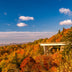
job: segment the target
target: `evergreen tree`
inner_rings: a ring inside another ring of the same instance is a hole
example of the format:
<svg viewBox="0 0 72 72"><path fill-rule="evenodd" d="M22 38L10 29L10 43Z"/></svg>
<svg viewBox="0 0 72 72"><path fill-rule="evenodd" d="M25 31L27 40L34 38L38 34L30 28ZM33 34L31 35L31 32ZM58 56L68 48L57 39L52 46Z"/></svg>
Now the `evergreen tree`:
<svg viewBox="0 0 72 72"><path fill-rule="evenodd" d="M61 35L65 34L63 33L62 31Z"/></svg>
<svg viewBox="0 0 72 72"><path fill-rule="evenodd" d="M17 53L15 53L15 55L13 59L12 64L16 64L18 68L20 65L18 61Z"/></svg>
<svg viewBox="0 0 72 72"><path fill-rule="evenodd" d="M71 28L72 30L72 25Z"/></svg>
<svg viewBox="0 0 72 72"><path fill-rule="evenodd" d="M64 33L65 29L63 26L63 31Z"/></svg>
<svg viewBox="0 0 72 72"><path fill-rule="evenodd" d="M60 34L60 30L58 30L58 34Z"/></svg>

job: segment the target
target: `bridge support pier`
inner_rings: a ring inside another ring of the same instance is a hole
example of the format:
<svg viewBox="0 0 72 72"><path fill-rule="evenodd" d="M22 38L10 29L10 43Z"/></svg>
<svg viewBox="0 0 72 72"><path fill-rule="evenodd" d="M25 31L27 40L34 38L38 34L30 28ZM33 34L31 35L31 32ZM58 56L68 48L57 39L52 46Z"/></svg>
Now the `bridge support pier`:
<svg viewBox="0 0 72 72"><path fill-rule="evenodd" d="M45 46L43 46L44 51L44 55L46 54L45 51L46 53Z"/></svg>
<svg viewBox="0 0 72 72"><path fill-rule="evenodd" d="M44 51L44 55L48 55L49 51L47 46L43 46Z"/></svg>

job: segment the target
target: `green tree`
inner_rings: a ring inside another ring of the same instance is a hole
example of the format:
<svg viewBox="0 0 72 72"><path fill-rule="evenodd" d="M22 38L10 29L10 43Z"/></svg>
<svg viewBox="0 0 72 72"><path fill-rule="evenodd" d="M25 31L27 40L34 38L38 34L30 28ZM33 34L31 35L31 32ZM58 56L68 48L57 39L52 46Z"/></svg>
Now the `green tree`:
<svg viewBox="0 0 72 72"><path fill-rule="evenodd" d="M60 34L60 30L58 30L58 34Z"/></svg>
<svg viewBox="0 0 72 72"><path fill-rule="evenodd" d="M65 29L63 26L63 31L64 33Z"/></svg>
<svg viewBox="0 0 72 72"><path fill-rule="evenodd" d="M16 52L15 55L12 61L12 64L16 64L19 69L19 67L20 65L18 61L19 60Z"/></svg>

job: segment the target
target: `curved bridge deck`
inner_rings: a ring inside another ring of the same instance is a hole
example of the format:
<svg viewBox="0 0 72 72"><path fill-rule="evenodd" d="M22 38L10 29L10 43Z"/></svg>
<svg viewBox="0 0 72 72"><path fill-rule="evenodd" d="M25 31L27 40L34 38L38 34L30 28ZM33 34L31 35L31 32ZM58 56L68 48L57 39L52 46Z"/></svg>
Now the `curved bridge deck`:
<svg viewBox="0 0 72 72"><path fill-rule="evenodd" d="M50 43L40 43L40 46L43 46L43 49L44 49L44 54L46 54L46 51L47 51L53 48L50 48L51 46L60 46L60 51L62 51L65 45L67 45L64 42L50 42ZM49 47L48 49L46 48ZM49 46L50 46L50 47Z"/></svg>

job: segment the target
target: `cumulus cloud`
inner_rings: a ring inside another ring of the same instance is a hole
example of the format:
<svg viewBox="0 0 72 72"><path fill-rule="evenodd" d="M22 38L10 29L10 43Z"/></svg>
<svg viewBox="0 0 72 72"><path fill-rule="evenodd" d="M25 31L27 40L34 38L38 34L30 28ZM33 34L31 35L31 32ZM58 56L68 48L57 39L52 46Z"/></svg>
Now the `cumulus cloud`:
<svg viewBox="0 0 72 72"><path fill-rule="evenodd" d="M19 19L23 21L31 20L35 20L34 19L33 17L25 16L20 16Z"/></svg>
<svg viewBox="0 0 72 72"><path fill-rule="evenodd" d="M60 8L59 11L61 13L63 13L67 15L72 15L72 11L68 8Z"/></svg>
<svg viewBox="0 0 72 72"><path fill-rule="evenodd" d="M31 42L38 39L43 38L48 38L57 33L55 32L0 32L0 44L5 44L14 43L18 43L27 42Z"/></svg>
<svg viewBox="0 0 72 72"><path fill-rule="evenodd" d="M24 23L23 23L18 23L17 26L19 27L23 27L28 25Z"/></svg>
<svg viewBox="0 0 72 72"><path fill-rule="evenodd" d="M60 24L61 25L72 25L72 20L63 20L65 21L61 21Z"/></svg>

